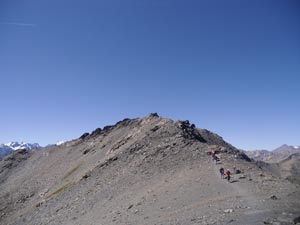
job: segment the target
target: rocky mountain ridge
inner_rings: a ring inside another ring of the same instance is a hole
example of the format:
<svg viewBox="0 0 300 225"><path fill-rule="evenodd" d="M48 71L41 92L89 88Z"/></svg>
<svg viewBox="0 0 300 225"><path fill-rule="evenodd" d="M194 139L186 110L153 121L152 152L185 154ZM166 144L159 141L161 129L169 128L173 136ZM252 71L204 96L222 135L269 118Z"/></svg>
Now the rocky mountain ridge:
<svg viewBox="0 0 300 225"><path fill-rule="evenodd" d="M97 129L90 133L85 133L79 138L59 145L46 148L42 151L17 151L0 161L0 224L15 225L28 224L39 225L48 224L93 225L98 224L119 225L142 224L147 225L160 224L169 225L179 224L183 225L202 224L288 224L297 222L299 205L299 187L295 184L286 181L253 163L245 154L226 142L219 136L204 129L200 129L186 121L175 121L161 117L154 113L144 118L125 119L113 125ZM221 166L233 172L231 182L221 179L218 171ZM209 155L213 150L221 161L214 162ZM234 172L238 167L239 173Z"/></svg>

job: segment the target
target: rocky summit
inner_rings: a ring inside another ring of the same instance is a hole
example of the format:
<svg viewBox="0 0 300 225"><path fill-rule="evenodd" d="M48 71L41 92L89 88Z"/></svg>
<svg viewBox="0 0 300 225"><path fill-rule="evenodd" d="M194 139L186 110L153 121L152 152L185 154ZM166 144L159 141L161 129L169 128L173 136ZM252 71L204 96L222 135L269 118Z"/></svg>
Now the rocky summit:
<svg viewBox="0 0 300 225"><path fill-rule="evenodd" d="M297 224L300 217L300 190L299 185L274 174L247 157L244 153L227 143L219 136L207 130L198 128L187 121L173 121L153 113L146 117L134 119L125 119L112 126L97 129L90 133L86 133L77 139L55 146L48 147L41 151L26 151L18 150L0 160L0 224L11 225L56 225L60 224L77 225L181 225L206 224ZM231 177L229 181L220 177L219 169L222 167L231 171ZM214 161L211 156L212 151L215 155Z"/></svg>

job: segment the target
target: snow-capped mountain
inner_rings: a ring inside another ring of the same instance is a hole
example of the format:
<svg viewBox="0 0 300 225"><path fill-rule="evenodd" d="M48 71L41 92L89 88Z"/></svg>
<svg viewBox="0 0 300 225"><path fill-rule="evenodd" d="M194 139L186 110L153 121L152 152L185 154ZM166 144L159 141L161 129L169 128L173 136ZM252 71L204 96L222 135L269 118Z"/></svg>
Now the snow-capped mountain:
<svg viewBox="0 0 300 225"><path fill-rule="evenodd" d="M6 144L4 144L4 145L13 149L14 150L21 150L19 149L28 150L41 148L41 146L37 143L32 143L34 144L23 142L10 142Z"/></svg>
<svg viewBox="0 0 300 225"><path fill-rule="evenodd" d="M1 144L0 147L0 158L1 158L7 155L13 151L20 150L26 150L39 149L42 147L37 143L32 143L34 144L22 142L10 142L6 144Z"/></svg>

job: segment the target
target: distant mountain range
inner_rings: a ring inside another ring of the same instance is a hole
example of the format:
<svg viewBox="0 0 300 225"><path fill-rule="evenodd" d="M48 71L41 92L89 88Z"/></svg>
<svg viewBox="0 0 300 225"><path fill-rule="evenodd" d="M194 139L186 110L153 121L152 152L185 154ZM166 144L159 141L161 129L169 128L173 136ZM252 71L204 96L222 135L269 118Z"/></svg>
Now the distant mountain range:
<svg viewBox="0 0 300 225"><path fill-rule="evenodd" d="M270 171L274 174L276 174L282 178L286 179L294 183L300 183L300 146L291 146L285 144L271 151L264 150L246 151L245 152L249 157L255 160L257 164L261 166L261 167Z"/></svg>
<svg viewBox="0 0 300 225"><path fill-rule="evenodd" d="M36 143L35 143L17 142L10 142L6 144L0 144L0 159L14 151L21 150L25 150L40 149L45 148ZM59 141L55 144L50 144L44 147L50 147L57 146L61 145L65 143L65 141Z"/></svg>
<svg viewBox="0 0 300 225"><path fill-rule="evenodd" d="M43 148L37 143L32 143L34 144L23 142L10 142L6 144L0 144L0 158L2 158L7 155L14 151L21 150L27 150L38 149Z"/></svg>
<svg viewBox="0 0 300 225"><path fill-rule="evenodd" d="M270 163L276 163L284 160L290 157L295 154L300 154L300 146L293 146L285 144L271 151L266 150L262 150L246 151L245 152L249 157L254 159L258 161L262 161Z"/></svg>

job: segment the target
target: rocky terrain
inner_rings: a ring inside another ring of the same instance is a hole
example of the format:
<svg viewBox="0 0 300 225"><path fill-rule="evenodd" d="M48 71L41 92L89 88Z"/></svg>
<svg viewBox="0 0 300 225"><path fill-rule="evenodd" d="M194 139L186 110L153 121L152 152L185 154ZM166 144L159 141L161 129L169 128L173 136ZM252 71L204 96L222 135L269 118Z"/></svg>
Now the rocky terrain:
<svg viewBox="0 0 300 225"><path fill-rule="evenodd" d="M246 154L251 158L252 158L257 161L262 161L270 163L277 163L284 160L289 158L291 155L300 153L300 147L298 146L292 146L284 144L284 145L281 146L271 151L265 150L261 150L245 151L245 155Z"/></svg>
<svg viewBox="0 0 300 225"><path fill-rule="evenodd" d="M232 224L293 224L300 223L300 189L298 184L282 178L272 171L252 161L244 154L215 134L207 130L200 129L186 121L175 121L160 117L155 113L143 118L126 119L111 126L97 129L91 133L85 133L80 138L55 146L48 147L42 151L26 151L18 150L0 160L0 224L11 225L29 224L34 225L50 224L91 225L148 225ZM221 179L218 171L221 166L233 172L231 182ZM212 161L209 153L214 150L220 160L216 163Z"/></svg>
<svg viewBox="0 0 300 225"><path fill-rule="evenodd" d="M256 161L262 167L270 171L283 179L287 179L291 182L300 184L300 148L297 146L290 146L285 144L271 151L264 150L246 151L245 152L248 156Z"/></svg>

